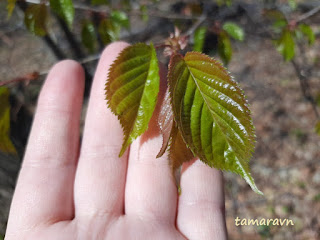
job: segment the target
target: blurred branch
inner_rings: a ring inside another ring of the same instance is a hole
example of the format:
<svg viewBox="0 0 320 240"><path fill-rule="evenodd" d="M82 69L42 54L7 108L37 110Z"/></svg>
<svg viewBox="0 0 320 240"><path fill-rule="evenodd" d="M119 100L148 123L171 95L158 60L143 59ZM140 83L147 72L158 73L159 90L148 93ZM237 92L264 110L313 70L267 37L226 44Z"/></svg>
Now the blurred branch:
<svg viewBox="0 0 320 240"><path fill-rule="evenodd" d="M26 82L28 83L29 81L39 79L37 78L41 75L37 72L31 72L33 73L29 73L21 77L19 77L9 80L5 81L1 81L0 83L0 87L11 84L21 82Z"/></svg>
<svg viewBox="0 0 320 240"><path fill-rule="evenodd" d="M297 21L298 22L296 23L301 22L311 17L319 12L320 12L320 5L317 7L316 7L308 12L305 13L298 17Z"/></svg>
<svg viewBox="0 0 320 240"><path fill-rule="evenodd" d="M299 79L300 85L300 87L302 91L302 93L306 100L309 101L312 106L314 112L318 120L320 117L319 113L317 109L317 105L310 91L310 87L308 81L309 80L308 78L303 72L301 68L295 60L291 60L291 62Z"/></svg>
<svg viewBox="0 0 320 240"><path fill-rule="evenodd" d="M136 16L141 16L146 14L147 15L152 17L156 17L170 19L179 19L186 20L199 19L202 17L200 16L188 16L180 14L175 14L164 12L158 11L150 11L150 10L145 13L143 13L139 10L132 10L127 12L125 11L127 15ZM94 12L99 13L109 14L111 10L109 7L105 6L89 6L84 4L78 3L74 3L74 8L77 9L81 10ZM39 0L25 0L25 2L34 4L38 4L43 3ZM46 5L49 6L49 4L47 1Z"/></svg>

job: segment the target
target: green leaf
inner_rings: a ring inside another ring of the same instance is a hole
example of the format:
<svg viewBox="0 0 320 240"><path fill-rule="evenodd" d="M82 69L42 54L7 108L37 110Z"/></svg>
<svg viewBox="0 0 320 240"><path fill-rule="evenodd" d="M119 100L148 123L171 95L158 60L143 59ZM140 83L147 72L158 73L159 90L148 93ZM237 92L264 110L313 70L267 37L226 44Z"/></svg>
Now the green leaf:
<svg viewBox="0 0 320 240"><path fill-rule="evenodd" d="M145 5L141 5L140 8L140 12L142 13L141 17L144 22L148 22L149 18L147 10L147 6Z"/></svg>
<svg viewBox="0 0 320 240"><path fill-rule="evenodd" d="M312 29L309 25L305 24L300 24L299 27L300 31L307 37L309 44L310 45L314 44L315 40L315 35Z"/></svg>
<svg viewBox="0 0 320 240"><path fill-rule="evenodd" d="M97 38L94 25L92 22L87 20L83 23L81 35L83 44L90 52L94 52L96 48Z"/></svg>
<svg viewBox="0 0 320 240"><path fill-rule="evenodd" d="M243 29L235 23L227 22L223 24L223 28L230 36L236 40L243 41L245 35Z"/></svg>
<svg viewBox="0 0 320 240"><path fill-rule="evenodd" d="M138 43L124 49L111 67L106 86L106 98L109 106L114 114L118 116L119 119L124 132L124 141L119 156L123 155L126 149L133 141L135 139L147 130L149 122L155 108L159 89L159 70L156 52L152 44L149 46L142 43Z"/></svg>
<svg viewBox="0 0 320 240"><path fill-rule="evenodd" d="M283 20L287 22L286 17L281 11L273 9L265 9L263 13L263 14L268 20L272 21L276 21Z"/></svg>
<svg viewBox="0 0 320 240"><path fill-rule="evenodd" d="M5 87L0 87L0 151L11 154L17 154L16 150L10 139L10 114L9 93L9 89Z"/></svg>
<svg viewBox="0 0 320 240"><path fill-rule="evenodd" d="M72 24L74 19L75 9L74 11L73 1L71 0L50 0L50 5L51 9L67 23L70 29L72 26Z"/></svg>
<svg viewBox="0 0 320 240"><path fill-rule="evenodd" d="M45 5L43 4L39 4L41 5L31 5L26 9L24 19L25 24L28 30L32 33L39 36L45 36L47 32L46 28L47 18L47 10Z"/></svg>
<svg viewBox="0 0 320 240"><path fill-rule="evenodd" d="M292 33L290 30L286 29L284 29L282 33L282 35L275 43L277 47L278 52L281 53L284 58L285 61L289 61L293 59L295 55L295 44Z"/></svg>
<svg viewBox="0 0 320 240"><path fill-rule="evenodd" d="M262 194L256 186L253 179L250 174L248 163L254 149L255 133L246 99L242 91L237 83L232 78L221 64L215 60L203 54L195 52L188 52L185 57L177 54L171 57L168 78L173 110L175 122L176 122L184 140L193 153L197 156L205 163L212 167L237 173L243 177L255 192Z"/></svg>
<svg viewBox="0 0 320 240"><path fill-rule="evenodd" d="M98 29L99 34L101 38L101 39L105 45L110 44L108 43L113 42L119 40L120 30L120 26L112 24L112 21L109 19L103 19L100 23Z"/></svg>
<svg viewBox="0 0 320 240"><path fill-rule="evenodd" d="M288 3L290 7L292 10L296 10L297 6L297 4L296 0L288 0Z"/></svg>
<svg viewBox="0 0 320 240"><path fill-rule="evenodd" d="M122 27L129 28L130 26L129 19L126 13L122 11L116 10L115 10L111 12L111 16L110 17L114 25L115 24L116 24Z"/></svg>
<svg viewBox="0 0 320 240"><path fill-rule="evenodd" d="M7 7L8 14L8 18L9 18L11 17L16 4L16 0L8 0Z"/></svg>
<svg viewBox="0 0 320 240"><path fill-rule="evenodd" d="M108 0L91 0L91 4L94 5L109 5L110 3L110 1Z"/></svg>
<svg viewBox="0 0 320 240"><path fill-rule="evenodd" d="M319 120L316 124L315 128L315 132L320 136L320 122Z"/></svg>
<svg viewBox="0 0 320 240"><path fill-rule="evenodd" d="M276 20L272 25L272 27L273 31L277 33L281 33L284 27L286 27L288 24L286 20Z"/></svg>
<svg viewBox="0 0 320 240"><path fill-rule="evenodd" d="M193 50L196 51L201 52L203 51L204 41L205 43L205 38L207 30L207 28L205 27L200 27L195 31L194 36L194 43Z"/></svg>
<svg viewBox="0 0 320 240"><path fill-rule="evenodd" d="M232 49L231 42L229 37L226 33L225 31L221 31L218 37L218 53L220 57L226 66L229 63L232 57Z"/></svg>
<svg viewBox="0 0 320 240"><path fill-rule="evenodd" d="M217 0L218 7L219 6L225 5L229 7L232 5L232 0Z"/></svg>

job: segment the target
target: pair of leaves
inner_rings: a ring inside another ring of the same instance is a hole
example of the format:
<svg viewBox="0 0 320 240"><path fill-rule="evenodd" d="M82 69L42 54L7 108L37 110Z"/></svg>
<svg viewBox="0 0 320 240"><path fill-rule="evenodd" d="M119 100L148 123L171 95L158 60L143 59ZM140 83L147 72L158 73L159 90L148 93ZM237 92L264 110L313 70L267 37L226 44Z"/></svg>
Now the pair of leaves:
<svg viewBox="0 0 320 240"><path fill-rule="evenodd" d="M35 35L40 36L44 36L47 34L47 30L46 26L48 21L48 15L47 8L45 4L35 4L29 6L26 10L24 19L25 25L30 32ZM74 17L74 9L72 0L50 0L50 9L54 12L64 20L70 28L71 28ZM11 0L12 4L8 6L8 13L10 17L13 9L12 8L13 1Z"/></svg>
<svg viewBox="0 0 320 240"><path fill-rule="evenodd" d="M302 38L298 36L304 35L307 39L309 45L312 45L315 41L315 37L314 33L312 29L309 25L304 24L300 24L296 29L292 30L291 31L289 27L284 27L282 31L281 36L278 40L275 41L275 44L279 53L281 53L284 58L285 61L289 61L293 59L295 55L295 38L301 39L299 38Z"/></svg>
<svg viewBox="0 0 320 240"><path fill-rule="evenodd" d="M261 193L257 188L249 172L248 162L254 148L255 135L249 110L243 92L220 63L203 54L195 52L188 52L185 57L175 53L171 56L168 77L169 86L159 115L160 119L159 124L164 137L164 144L158 156L162 155L170 144L169 153L170 163L173 170L179 167L183 162L191 160L194 156L198 156L202 161L212 167L224 170L228 170L240 174L257 193ZM106 87L106 94L109 106L119 119L124 131L124 142L120 154L122 155L129 144L146 130L156 104L159 87L159 70L156 54L152 44L149 46L141 43L125 48L112 66L110 70Z"/></svg>
<svg viewBox="0 0 320 240"><path fill-rule="evenodd" d="M232 51L233 53L230 37L234 39L239 41L243 41L245 36L243 29L235 23L227 22L222 26L222 29L219 34L218 39L218 53L225 65L228 65L232 57Z"/></svg>
<svg viewBox="0 0 320 240"><path fill-rule="evenodd" d="M11 154L16 154L16 150L10 139L10 111L9 96L9 92L8 88L2 87L0 87L0 151Z"/></svg>
<svg viewBox="0 0 320 240"><path fill-rule="evenodd" d="M106 45L112 42L119 40L121 28L129 28L130 26L129 19L125 12L115 10L111 12L111 13L109 18L102 19L98 27L98 32L103 43ZM95 28L94 24L90 21L86 19L82 27L82 41L85 47L91 52L95 51L97 44L97 37Z"/></svg>

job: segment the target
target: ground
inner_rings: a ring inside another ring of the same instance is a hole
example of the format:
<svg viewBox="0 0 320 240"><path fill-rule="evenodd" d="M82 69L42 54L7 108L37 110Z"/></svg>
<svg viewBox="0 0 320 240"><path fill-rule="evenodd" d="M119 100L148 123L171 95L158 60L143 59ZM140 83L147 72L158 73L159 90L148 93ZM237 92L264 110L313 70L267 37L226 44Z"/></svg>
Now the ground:
<svg viewBox="0 0 320 240"><path fill-rule="evenodd" d="M257 140L255 152L250 162L252 173L257 185L265 196L260 196L254 193L242 178L230 173L225 173L226 213L227 226L230 239L320 239L320 220L318 216L320 209L320 137L315 133L314 129L316 118L311 106L302 95L298 79L291 64L284 62L282 58L276 51L271 40L253 35L249 35L244 43L234 43L234 53L229 70L244 90L251 106L253 121L256 128ZM12 20L0 20L0 82L22 76L33 71L46 72L57 61L51 51L43 41L27 32L21 23L21 13L15 12ZM20 158L10 157L0 154L0 236L4 234L6 222L13 190L23 151L23 147L17 142L20 153ZM15 107L13 111L19 112L21 104L25 106L24 110L33 115L37 95L45 73L40 80L31 83L27 86L21 85L11 85L12 95L21 101L20 105L15 102ZM315 64L310 81L312 92L316 96L320 91L320 40L306 52L307 60ZM285 218L293 220L295 226L235 226L235 220L238 216L240 219ZM6 19L3 3L0 4L0 19ZM22 124L14 124L15 121L21 121L18 115L13 114L13 128ZM61 47L67 51L66 46ZM313 26L316 30L318 25ZM58 34L56 38L62 37Z"/></svg>

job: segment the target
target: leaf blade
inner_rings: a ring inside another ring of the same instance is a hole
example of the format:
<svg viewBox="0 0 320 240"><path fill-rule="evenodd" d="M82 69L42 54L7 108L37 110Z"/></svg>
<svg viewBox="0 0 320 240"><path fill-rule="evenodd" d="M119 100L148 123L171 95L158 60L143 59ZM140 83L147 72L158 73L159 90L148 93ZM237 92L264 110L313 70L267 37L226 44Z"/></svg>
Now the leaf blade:
<svg viewBox="0 0 320 240"><path fill-rule="evenodd" d="M97 38L94 25L91 21L86 20L86 22L85 20L82 26L81 37L81 39L83 44L91 53L95 51Z"/></svg>
<svg viewBox="0 0 320 240"><path fill-rule="evenodd" d="M220 57L226 66L229 63L232 57L232 48L230 39L228 35L223 31L222 30L218 37L218 53Z"/></svg>
<svg viewBox="0 0 320 240"><path fill-rule="evenodd" d="M179 55L173 56L171 60L171 67L169 71L169 83L175 122L176 122L184 140L188 145L193 153L199 157L202 161L209 165L219 169L232 171L242 176L256 193L261 193L256 186L249 172L248 160L251 156L254 149L255 134L248 106L242 91L238 85L229 75L225 69L221 64L207 56L196 52L188 52L184 58Z"/></svg>
<svg viewBox="0 0 320 240"><path fill-rule="evenodd" d="M277 47L277 51L282 54L283 57L285 61L289 61L293 59L295 55L295 43L291 31L287 29L284 29L281 36L275 43Z"/></svg>
<svg viewBox="0 0 320 240"><path fill-rule="evenodd" d="M243 41L245 36L244 30L238 25L234 23L231 22L227 22L223 24L223 28L230 36L236 40Z"/></svg>
<svg viewBox="0 0 320 240"><path fill-rule="evenodd" d="M7 7L6 6L8 14L8 19L11 17L16 4L16 0L8 0Z"/></svg>
<svg viewBox="0 0 320 240"><path fill-rule="evenodd" d="M194 43L193 50L196 51L201 52L203 51L204 41L205 43L205 38L207 30L207 28L205 27L200 27L195 31L194 36Z"/></svg>
<svg viewBox="0 0 320 240"><path fill-rule="evenodd" d="M43 4L39 5L31 5L26 9L25 14L24 21L27 28L32 34L39 36L45 36L47 32L46 28L47 18L47 13L46 6Z"/></svg>
<svg viewBox="0 0 320 240"><path fill-rule="evenodd" d="M118 116L119 120L124 132L124 141L119 156L122 156L126 149L133 141L135 139L147 130L148 125L156 105L157 97L159 90L159 84L160 80L158 63L155 50L152 44L149 46L142 43L138 43L124 49L119 56L110 69L106 86L106 96L109 106L114 114Z"/></svg>
<svg viewBox="0 0 320 240"><path fill-rule="evenodd" d="M10 112L9 93L9 89L5 87L0 87L0 151L11 154L17 154L16 150L13 144L10 139Z"/></svg>
<svg viewBox="0 0 320 240"><path fill-rule="evenodd" d="M305 24L300 24L299 27L300 31L307 37L309 45L313 45L315 41L315 35L312 29L309 25Z"/></svg>
<svg viewBox="0 0 320 240"><path fill-rule="evenodd" d="M165 93L164 99L161 108L158 118L158 123L163 139L163 143L161 148L157 156L157 158L162 156L165 152L168 146L172 130L173 124L173 114L171 106L171 102L169 90L168 88Z"/></svg>
<svg viewBox="0 0 320 240"><path fill-rule="evenodd" d="M50 6L52 10L66 22L70 29L72 26L72 25L74 18L75 12L73 2L72 0L50 0Z"/></svg>

